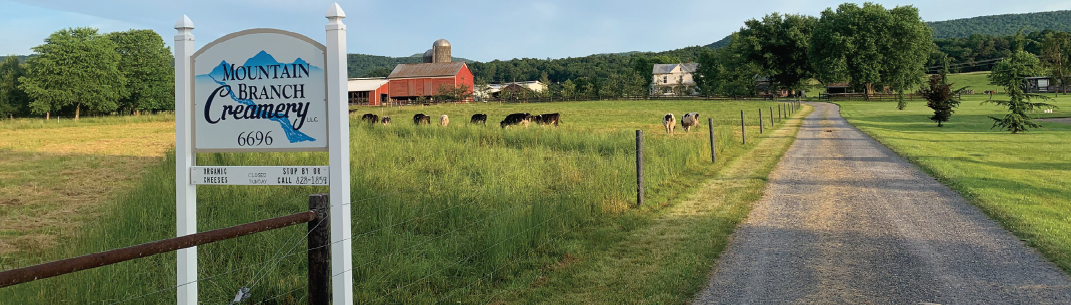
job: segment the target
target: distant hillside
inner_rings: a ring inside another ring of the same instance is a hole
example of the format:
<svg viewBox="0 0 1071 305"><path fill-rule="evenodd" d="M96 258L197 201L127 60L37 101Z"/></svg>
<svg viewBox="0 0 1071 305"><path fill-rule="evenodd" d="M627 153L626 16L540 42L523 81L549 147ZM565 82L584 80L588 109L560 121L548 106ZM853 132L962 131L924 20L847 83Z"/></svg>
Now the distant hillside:
<svg viewBox="0 0 1071 305"><path fill-rule="evenodd" d="M974 34L979 34L989 36L1007 36L1016 34L1021 28L1027 33L1049 29L1049 30L1071 32L1071 10L1058 11L984 16L944 21L926 22L933 32L933 39L939 39L968 37ZM731 35L706 46L714 49L727 46L731 40Z"/></svg>
<svg viewBox="0 0 1071 305"><path fill-rule="evenodd" d="M1021 29L1026 33L1048 29L1056 31L1071 32L1071 10L1060 11L984 16L927 23L933 31L933 37L937 39L963 37L967 37L973 34L977 34L993 36L1004 36L1013 35Z"/></svg>
<svg viewBox="0 0 1071 305"><path fill-rule="evenodd" d="M422 59L422 54L417 54L407 57L395 57L359 54L348 54L348 77L355 77L378 76L384 76L383 71L389 72L394 69L396 65L401 64L416 63L420 63ZM452 61L459 61L469 63L474 62L468 59L453 57ZM372 75L368 75L373 72L377 72Z"/></svg>
<svg viewBox="0 0 1071 305"><path fill-rule="evenodd" d="M30 56L24 55L13 55L17 57L18 57L20 63L24 63L29 57ZM9 56L0 56L0 62L2 62Z"/></svg>

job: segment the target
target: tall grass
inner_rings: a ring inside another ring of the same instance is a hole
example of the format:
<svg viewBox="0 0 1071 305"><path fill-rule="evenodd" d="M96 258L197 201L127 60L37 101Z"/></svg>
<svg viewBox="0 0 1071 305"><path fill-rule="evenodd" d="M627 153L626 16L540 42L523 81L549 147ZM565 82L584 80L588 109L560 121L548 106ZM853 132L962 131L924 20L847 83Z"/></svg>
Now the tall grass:
<svg viewBox="0 0 1071 305"><path fill-rule="evenodd" d="M136 123L159 122L173 122L175 118L175 114L165 113L159 114L147 114L136 116L86 116L79 119L54 117L48 120L41 118L18 118L14 119L0 118L0 129L11 129L15 130L28 129L37 129L102 125L119 125Z"/></svg>
<svg viewBox="0 0 1071 305"><path fill-rule="evenodd" d="M599 102L513 105L451 105L409 108L371 108L367 111L394 116L394 125L386 126L356 122L351 123L351 173L355 296L359 303L431 303L447 296L463 295L475 298L492 294L497 286L510 285L508 273L545 266L536 263L540 257L561 254L557 247L565 233L617 230L615 220L624 217L648 217L698 183L695 179L718 168L753 147L739 145L739 110L748 108L750 125L758 124L752 113L762 106L765 113L773 103L678 101L670 102ZM200 299L207 304L230 302L239 287L252 286L254 302L289 304L305 302L305 226L297 226L200 246ZM134 303L168 303L174 301L174 253L170 253L0 290L0 303L108 303L130 299ZM166 238L174 235L174 156L170 153L164 162L151 169L137 189L122 199L106 218L54 257L68 257ZM324 187L200 186L197 193L200 232L305 211L308 194L328 191ZM198 165L327 165L326 153L199 154ZM666 136L659 121L666 112L680 113L695 111L717 118L719 162L711 165L705 124L699 131ZM467 114L479 112L498 117L523 110L533 113L562 112L562 127L502 128L467 124ZM647 206L635 208L635 129L645 130ZM434 115L449 113L455 122L450 126L415 126L406 119L419 112ZM749 127L749 137L758 134L757 127ZM275 263L262 263L275 257L286 257Z"/></svg>

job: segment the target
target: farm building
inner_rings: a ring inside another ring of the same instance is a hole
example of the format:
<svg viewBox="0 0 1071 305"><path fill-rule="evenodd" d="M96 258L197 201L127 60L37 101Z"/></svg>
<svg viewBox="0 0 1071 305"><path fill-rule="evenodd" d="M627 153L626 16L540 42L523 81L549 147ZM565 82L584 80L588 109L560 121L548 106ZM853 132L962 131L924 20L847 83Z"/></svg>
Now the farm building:
<svg viewBox="0 0 1071 305"><path fill-rule="evenodd" d="M681 87L680 90L685 95L693 95L697 94L696 85L693 78L693 74L698 67L699 63L684 63L682 64L655 64L653 67L653 76L650 91L650 95L676 95L678 91L676 88Z"/></svg>
<svg viewBox="0 0 1071 305"><path fill-rule="evenodd" d="M477 90L474 94L477 98L496 98L502 90L507 90L515 93L516 92L525 89L535 92L541 92L547 89L547 85L539 81L526 81L522 82L513 82L497 84L487 84L486 87L481 90Z"/></svg>
<svg viewBox="0 0 1071 305"><path fill-rule="evenodd" d="M347 83L349 104L354 105L380 106L384 101L389 101L388 86L389 81L385 78L350 78Z"/></svg>
<svg viewBox="0 0 1071 305"><path fill-rule="evenodd" d="M826 94L830 94L849 93L851 89L849 83L830 83L826 85Z"/></svg>
<svg viewBox="0 0 1071 305"><path fill-rule="evenodd" d="M438 93L441 88L465 85L471 93L473 86L473 75L465 63L461 62L440 63L398 64L387 78L389 82L389 94L392 99L414 99L418 97L430 98Z"/></svg>
<svg viewBox="0 0 1071 305"><path fill-rule="evenodd" d="M1054 79L1051 77L1045 76L1043 77L1029 77L1025 78L1026 82L1025 91L1028 93L1050 93L1059 91L1060 92L1066 92L1067 88L1059 88L1059 80Z"/></svg>

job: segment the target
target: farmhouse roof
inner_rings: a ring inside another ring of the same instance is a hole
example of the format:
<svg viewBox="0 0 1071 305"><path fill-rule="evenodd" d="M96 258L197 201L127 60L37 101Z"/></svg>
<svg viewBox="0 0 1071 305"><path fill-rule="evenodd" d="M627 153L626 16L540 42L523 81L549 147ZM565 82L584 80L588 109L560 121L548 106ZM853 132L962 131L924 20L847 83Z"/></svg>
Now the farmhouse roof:
<svg viewBox="0 0 1071 305"><path fill-rule="evenodd" d="M653 74L668 74L673 73L674 70L679 67L683 73L694 73L698 67L699 63L686 63L682 64L655 64L653 67Z"/></svg>
<svg viewBox="0 0 1071 305"><path fill-rule="evenodd" d="M456 76L461 70L465 66L464 62L448 62L446 63L429 63L407 64L401 64L397 65L387 78L389 79L404 78L437 77Z"/></svg>

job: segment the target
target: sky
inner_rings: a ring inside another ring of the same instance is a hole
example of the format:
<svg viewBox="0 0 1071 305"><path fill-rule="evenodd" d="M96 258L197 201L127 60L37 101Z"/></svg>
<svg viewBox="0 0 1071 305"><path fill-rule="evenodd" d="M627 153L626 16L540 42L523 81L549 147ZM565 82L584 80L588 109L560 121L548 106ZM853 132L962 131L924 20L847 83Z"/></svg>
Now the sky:
<svg viewBox="0 0 1071 305"><path fill-rule="evenodd" d="M347 14L347 52L398 57L422 53L437 39L444 38L451 42L453 56L480 61L505 60L516 58L561 58L634 51L662 51L712 43L738 30L746 20L761 17L772 12L813 15L846 1L788 0L712 1L684 0L645 1L633 0L563 0L493 1L471 0L446 1L398 0L340 0L339 4ZM154 29L170 47L176 32L172 26L183 14L193 20L196 45L202 46L226 34L250 28L276 28L299 33L325 43L325 13L334 0L194 0L172 1L144 0L0 0L0 54L30 55L32 47L43 43L43 39L57 30L70 27L93 27L105 32L139 29ZM988 15L1071 9L1071 1L1034 2L1029 5L1007 0L951 0L947 1L874 1L888 8L905 5L917 6L924 21L938 21Z"/></svg>

